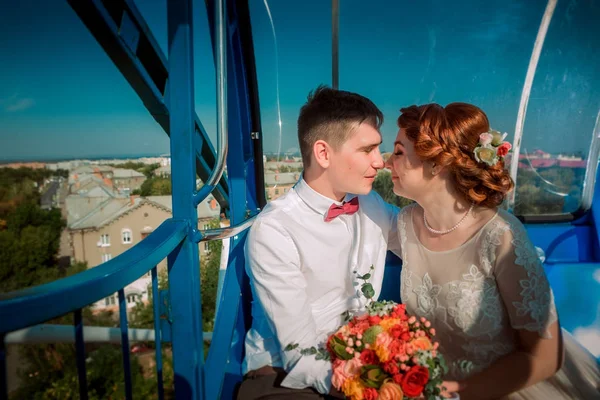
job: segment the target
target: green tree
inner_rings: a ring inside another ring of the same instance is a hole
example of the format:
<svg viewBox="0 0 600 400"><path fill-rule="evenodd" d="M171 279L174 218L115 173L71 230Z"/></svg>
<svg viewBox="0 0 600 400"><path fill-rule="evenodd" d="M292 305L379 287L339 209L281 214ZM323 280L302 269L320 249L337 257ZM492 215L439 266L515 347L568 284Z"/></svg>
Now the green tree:
<svg viewBox="0 0 600 400"><path fill-rule="evenodd" d="M154 177L153 176L154 171L160 167L160 164L156 163L152 164L148 164L141 162L127 161L126 163L116 164L108 164L112 167L122 169L127 169L134 170L143 174L148 178Z"/></svg>
<svg viewBox="0 0 600 400"><path fill-rule="evenodd" d="M78 376L76 364L76 353L73 344L32 345L22 346L22 354L27 360L28 368L19 371L22 384L18 390L10 396L15 399L51 400L78 399ZM87 388L90 399L120 399L124 398L125 387L121 348L117 345L106 344L99 346L86 346L86 370ZM137 357L134 354L131 358L131 374L133 390L133 398L140 399L153 398L156 391L156 383L149 379L145 379L142 368Z"/></svg>
<svg viewBox="0 0 600 400"><path fill-rule="evenodd" d="M208 254L201 257L201 277L202 301L203 331L213 331L217 296L220 264L222 249L222 240L208 241ZM220 221L217 219L213 219L209 224L209 229L220 228Z"/></svg>
<svg viewBox="0 0 600 400"><path fill-rule="evenodd" d="M171 184L171 180L168 178L156 177L152 177L145 180L140 189L139 194L142 196L148 196L171 195L172 193Z"/></svg>
<svg viewBox="0 0 600 400"><path fill-rule="evenodd" d="M387 203L396 205L400 207L403 207L413 202L411 200L407 199L397 196L393 191L393 183L391 179L391 173L386 170L381 170L377 175L373 184L373 190L377 192L383 199Z"/></svg>
<svg viewBox="0 0 600 400"><path fill-rule="evenodd" d="M11 291L55 280L64 275L64 271L60 271L56 265L56 255L58 251L61 233L65 226L65 222L61 217L60 210L43 210L36 204L25 201L18 205L14 211L7 216L5 229L0 230L0 278L3 282L0 292Z"/></svg>

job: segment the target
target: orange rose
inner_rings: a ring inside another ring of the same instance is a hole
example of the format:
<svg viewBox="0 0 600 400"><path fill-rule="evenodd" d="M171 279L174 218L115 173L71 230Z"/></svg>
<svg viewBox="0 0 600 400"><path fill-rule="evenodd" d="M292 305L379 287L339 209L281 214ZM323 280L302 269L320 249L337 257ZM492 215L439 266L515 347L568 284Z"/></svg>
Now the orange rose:
<svg viewBox="0 0 600 400"><path fill-rule="evenodd" d="M379 395L378 400L403 400L403 392L401 388L397 383L387 382L382 385L379 391Z"/></svg>
<svg viewBox="0 0 600 400"><path fill-rule="evenodd" d="M429 338L427 337L419 337L412 341L411 343L416 350L426 350L424 351L430 350L434 347L433 346Z"/></svg>
<svg viewBox="0 0 600 400"><path fill-rule="evenodd" d="M402 321L399 319L393 318L389 318L381 321L379 324L385 331L389 332L395 325L399 325Z"/></svg>

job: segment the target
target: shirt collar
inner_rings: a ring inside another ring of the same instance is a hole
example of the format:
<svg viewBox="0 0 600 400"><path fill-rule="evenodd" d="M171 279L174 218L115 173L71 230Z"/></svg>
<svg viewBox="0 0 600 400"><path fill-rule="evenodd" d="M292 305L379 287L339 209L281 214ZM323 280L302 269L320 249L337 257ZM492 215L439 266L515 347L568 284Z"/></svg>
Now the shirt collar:
<svg viewBox="0 0 600 400"><path fill-rule="evenodd" d="M336 201L321 194L316 191L307 184L302 175L294 188L300 199L312 209L319 214L326 216L332 204L341 205L344 203L342 202ZM347 194L344 199L344 201L348 201L357 196L353 194Z"/></svg>

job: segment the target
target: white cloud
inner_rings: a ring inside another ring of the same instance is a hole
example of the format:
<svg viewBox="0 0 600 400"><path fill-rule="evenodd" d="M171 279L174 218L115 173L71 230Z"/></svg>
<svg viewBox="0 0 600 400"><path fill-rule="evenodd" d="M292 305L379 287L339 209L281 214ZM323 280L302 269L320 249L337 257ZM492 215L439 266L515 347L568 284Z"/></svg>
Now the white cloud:
<svg viewBox="0 0 600 400"><path fill-rule="evenodd" d="M4 110L7 112L14 112L23 111L32 107L35 105L35 100L31 98L23 98L19 99L14 96L13 97L4 102Z"/></svg>

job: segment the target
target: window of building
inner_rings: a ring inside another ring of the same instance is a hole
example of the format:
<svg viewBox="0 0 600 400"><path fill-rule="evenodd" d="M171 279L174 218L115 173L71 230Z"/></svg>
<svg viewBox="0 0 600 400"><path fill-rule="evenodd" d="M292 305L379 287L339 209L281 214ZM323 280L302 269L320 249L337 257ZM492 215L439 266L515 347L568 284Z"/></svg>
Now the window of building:
<svg viewBox="0 0 600 400"><path fill-rule="evenodd" d="M122 243L125 244L131 244L132 242L132 231L129 229L123 229L122 232Z"/></svg>
<svg viewBox="0 0 600 400"><path fill-rule="evenodd" d="M100 245L104 247L105 246L110 246L110 238L108 234L102 234L101 237L100 241Z"/></svg>
<svg viewBox="0 0 600 400"><path fill-rule="evenodd" d="M134 293L129 293L131 294L127 294L126 299L126 300L128 304L132 304L136 303L136 302L140 297L139 295Z"/></svg>
<svg viewBox="0 0 600 400"><path fill-rule="evenodd" d="M112 259L112 257L110 253L105 253L103 254L102 255L102 262L106 262Z"/></svg>

